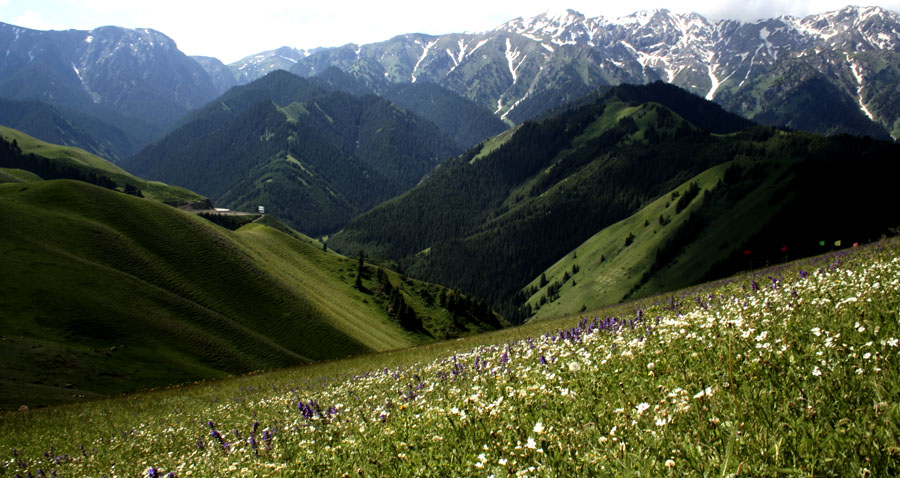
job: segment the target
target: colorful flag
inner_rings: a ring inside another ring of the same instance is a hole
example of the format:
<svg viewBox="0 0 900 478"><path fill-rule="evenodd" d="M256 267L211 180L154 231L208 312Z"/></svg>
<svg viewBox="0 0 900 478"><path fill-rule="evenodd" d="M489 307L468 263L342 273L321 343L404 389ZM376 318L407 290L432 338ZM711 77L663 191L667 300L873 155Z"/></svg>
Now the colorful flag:
<svg viewBox="0 0 900 478"><path fill-rule="evenodd" d="M788 248L786 245L780 248L781 252L787 252Z"/></svg>
<svg viewBox="0 0 900 478"><path fill-rule="evenodd" d="M746 250L742 253L745 255L751 255L751 250Z"/></svg>
<svg viewBox="0 0 900 478"><path fill-rule="evenodd" d="M841 245L841 240L836 240L834 244L836 247L840 247Z"/></svg>
<svg viewBox="0 0 900 478"><path fill-rule="evenodd" d="M825 241L819 241L819 245L821 246L825 246Z"/></svg>
<svg viewBox="0 0 900 478"><path fill-rule="evenodd" d="M855 248L859 247L859 243L858 242L854 242L852 246L853 247Z"/></svg>

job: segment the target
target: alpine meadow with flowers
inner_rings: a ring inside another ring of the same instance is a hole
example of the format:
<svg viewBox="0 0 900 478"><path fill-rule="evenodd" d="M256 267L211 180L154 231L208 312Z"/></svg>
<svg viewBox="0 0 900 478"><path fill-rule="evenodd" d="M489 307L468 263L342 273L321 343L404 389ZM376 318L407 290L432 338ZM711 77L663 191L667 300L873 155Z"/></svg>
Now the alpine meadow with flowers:
<svg viewBox="0 0 900 478"><path fill-rule="evenodd" d="M667 295L597 311L595 316L536 321L514 328L410 349L52 408L2 414L0 477L29 477L380 476L896 476L900 471L900 241L894 239L759 271Z"/></svg>

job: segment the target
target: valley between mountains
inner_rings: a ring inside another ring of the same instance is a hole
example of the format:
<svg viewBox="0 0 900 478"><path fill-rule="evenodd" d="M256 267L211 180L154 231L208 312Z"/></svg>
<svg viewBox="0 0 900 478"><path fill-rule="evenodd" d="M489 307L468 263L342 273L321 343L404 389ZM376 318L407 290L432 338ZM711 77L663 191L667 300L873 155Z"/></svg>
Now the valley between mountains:
<svg viewBox="0 0 900 478"><path fill-rule="evenodd" d="M214 58L185 56L161 31L107 27L86 31L38 31L0 23L0 125L0 199L3 265L0 326L5 352L0 367L3 407L38 406L409 347L626 303L758 268L879 240L900 226L894 183L900 171L898 88L900 16L878 7L851 7L804 18L782 17L744 23L655 10L620 18L587 18L574 11L511 20L487 32L440 35L406 34L378 43L303 51L282 47L226 66ZM241 215L216 214L216 208L249 213Z"/></svg>
<svg viewBox="0 0 900 478"><path fill-rule="evenodd" d="M658 9L617 17L588 17L572 10L515 18L487 31L443 34L403 33L375 43L311 49L275 48L227 65L210 56L188 56L161 31L107 26L85 30L40 31L0 22L0 147L0 478L99 476L194 477L445 476L900 476L900 212L900 14L882 7L849 7L799 18L785 15L741 23Z"/></svg>

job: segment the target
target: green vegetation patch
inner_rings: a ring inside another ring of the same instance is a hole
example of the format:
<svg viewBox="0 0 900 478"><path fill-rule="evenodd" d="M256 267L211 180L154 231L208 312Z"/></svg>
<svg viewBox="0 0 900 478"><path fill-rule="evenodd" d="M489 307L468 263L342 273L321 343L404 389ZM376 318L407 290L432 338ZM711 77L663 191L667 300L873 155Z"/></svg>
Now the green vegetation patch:
<svg viewBox="0 0 900 478"><path fill-rule="evenodd" d="M72 406L4 414L0 446L14 454L6 463L7 473L36 474L38 468L64 476L139 475L162 476L315 476L319 475L408 476L620 476L625 475L752 476L799 475L852 476L894 476L900 473L896 452L900 423L900 322L900 245L896 240L774 268L580 317L537 322L493 333L411 349ZM70 458L52 463L43 454L51 452Z"/></svg>
<svg viewBox="0 0 900 478"><path fill-rule="evenodd" d="M3 147L3 164L10 164L18 168L30 171L39 176L51 179L65 178L83 180L132 194L163 202L180 203L203 202L205 198L189 190L155 181L148 181L134 176L108 161L78 148L56 145L44 142L16 130L0 126L0 137L7 145Z"/></svg>
<svg viewBox="0 0 900 478"><path fill-rule="evenodd" d="M31 172L20 169L8 168L0 168L0 182L22 182L39 181L43 179Z"/></svg>

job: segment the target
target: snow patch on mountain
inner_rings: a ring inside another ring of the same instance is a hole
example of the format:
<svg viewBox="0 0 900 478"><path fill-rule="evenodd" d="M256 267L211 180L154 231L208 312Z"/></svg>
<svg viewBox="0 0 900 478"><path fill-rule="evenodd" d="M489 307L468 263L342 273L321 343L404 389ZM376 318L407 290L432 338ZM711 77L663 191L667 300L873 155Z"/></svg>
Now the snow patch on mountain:
<svg viewBox="0 0 900 478"><path fill-rule="evenodd" d="M524 58L518 65L514 65L515 60L520 56L521 52L517 50L512 49L511 41L508 37L506 40L506 46L505 55L508 63L508 67L513 80L514 86L518 80L517 71L519 66L524 62Z"/></svg>
<svg viewBox="0 0 900 478"><path fill-rule="evenodd" d="M513 103L500 117L501 119L506 120L508 115L521 103L526 100L529 96L531 92L529 90L524 96Z"/></svg>
<svg viewBox="0 0 900 478"><path fill-rule="evenodd" d="M857 84L857 88L856 92L857 96L857 100L860 108L869 119L874 121L874 116L864 102L862 93L864 80L863 76L862 69L855 59L851 58L850 54L845 52L845 57L850 66L853 75Z"/></svg>
<svg viewBox="0 0 900 478"><path fill-rule="evenodd" d="M414 83L417 81L416 72L421 64L425 59L427 57L430 50L438 41L434 40L425 45L422 53L413 68L411 76L411 82Z"/></svg>

